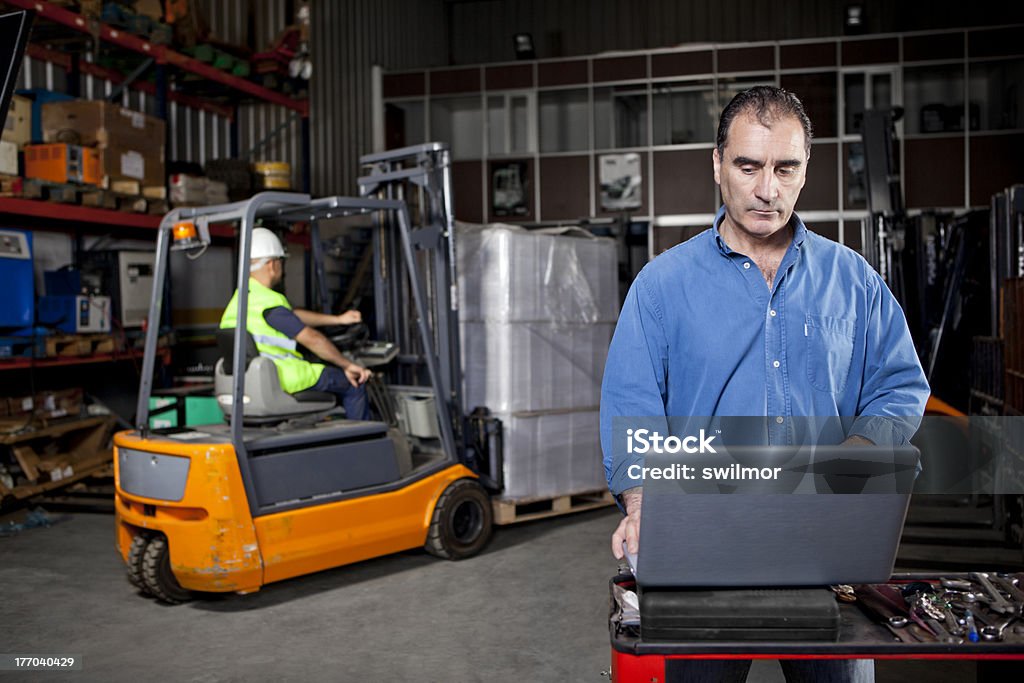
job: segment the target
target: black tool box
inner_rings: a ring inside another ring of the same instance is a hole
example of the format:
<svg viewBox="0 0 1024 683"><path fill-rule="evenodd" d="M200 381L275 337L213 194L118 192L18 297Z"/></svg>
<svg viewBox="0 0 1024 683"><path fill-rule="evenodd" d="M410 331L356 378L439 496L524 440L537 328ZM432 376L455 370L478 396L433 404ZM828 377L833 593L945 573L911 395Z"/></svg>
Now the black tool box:
<svg viewBox="0 0 1024 683"><path fill-rule="evenodd" d="M632 573L623 572L610 581L611 599L609 621L611 652L611 680L615 683L665 681L676 660L709 659L832 659L841 658L943 660L976 660L990 666L1009 667L1012 673L1001 673L990 680L1024 680L1024 636L1015 632L1000 642L902 642L886 627L855 603L838 602L827 588L816 589L832 601L838 613L838 626L835 638L793 638L775 623L756 619L757 610L750 611L751 602L743 603L746 617L727 622L708 620L708 614L699 615L697 602L691 601L681 606L679 595L656 595L657 591L640 590L640 619L628 618L616 600L615 594L637 590ZM938 585L941 578L969 578L967 574L944 573L941 577L936 574L903 574L892 577L894 586L927 581ZM811 609L806 612L804 624L817 624L811 615L825 613ZM786 591L780 590L763 600L766 605ZM716 609L721 611L722 597L715 596ZM829 629L811 626L817 636ZM645 617L654 623L643 623Z"/></svg>
<svg viewBox="0 0 1024 683"><path fill-rule="evenodd" d="M838 637L840 622L839 608L832 591L820 587L801 589L725 590L680 590L642 589L639 594L641 626L640 635L644 641L765 641L835 641Z"/></svg>

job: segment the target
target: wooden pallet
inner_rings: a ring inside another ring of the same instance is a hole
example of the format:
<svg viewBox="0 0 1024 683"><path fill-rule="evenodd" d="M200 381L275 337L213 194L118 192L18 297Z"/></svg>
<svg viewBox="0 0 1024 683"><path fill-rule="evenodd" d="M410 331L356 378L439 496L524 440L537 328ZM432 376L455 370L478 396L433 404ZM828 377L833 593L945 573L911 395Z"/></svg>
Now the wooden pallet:
<svg viewBox="0 0 1024 683"><path fill-rule="evenodd" d="M19 418L0 419L0 449L8 449L15 464L16 485L9 489L0 482L0 508L6 502L30 498L50 491L65 488L71 484L105 470L112 460L112 450L108 445L116 420L110 416L63 420L51 424L32 422L36 429L22 430L26 423Z"/></svg>
<svg viewBox="0 0 1024 683"><path fill-rule="evenodd" d="M80 204L84 206L137 213L148 213L149 201L143 197L138 195L121 193L116 191L91 189L80 193Z"/></svg>
<svg viewBox="0 0 1024 683"><path fill-rule="evenodd" d="M540 498L528 498L512 500L499 498L493 499L494 523L498 525L505 525L606 507L614 504L614 500L608 489L602 489L574 494Z"/></svg>
<svg viewBox="0 0 1024 683"><path fill-rule="evenodd" d="M21 185L21 195L26 198L134 213L149 213L152 204L157 208L166 207L166 201L148 199L142 195L144 188L136 181L115 181L113 189L104 189L89 185L59 184L32 178L26 178Z"/></svg>
<svg viewBox="0 0 1024 683"><path fill-rule="evenodd" d="M49 491L31 500L31 505L43 505L48 511L59 510L85 512L114 513L116 491L112 461L108 462L78 481L71 484L65 488Z"/></svg>
<svg viewBox="0 0 1024 683"><path fill-rule="evenodd" d="M112 334L71 334L45 337L45 352L47 357L74 357L113 353L117 348L116 340Z"/></svg>
<svg viewBox="0 0 1024 683"><path fill-rule="evenodd" d="M57 184L33 178L25 178L23 184L23 196L28 199L35 199L68 204L80 204L80 194L93 188L70 184Z"/></svg>
<svg viewBox="0 0 1024 683"><path fill-rule="evenodd" d="M21 197L23 194L23 180L20 176L0 175L0 197Z"/></svg>

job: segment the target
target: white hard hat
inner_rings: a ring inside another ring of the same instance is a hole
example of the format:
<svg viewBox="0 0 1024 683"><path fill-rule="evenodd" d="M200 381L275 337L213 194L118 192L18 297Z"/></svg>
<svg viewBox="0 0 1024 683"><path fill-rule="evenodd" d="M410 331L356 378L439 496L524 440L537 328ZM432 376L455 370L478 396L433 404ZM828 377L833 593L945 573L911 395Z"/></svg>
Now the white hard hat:
<svg viewBox="0 0 1024 683"><path fill-rule="evenodd" d="M279 238L269 229L259 227L252 230L252 244L250 256L251 260L267 258L285 258L285 252Z"/></svg>

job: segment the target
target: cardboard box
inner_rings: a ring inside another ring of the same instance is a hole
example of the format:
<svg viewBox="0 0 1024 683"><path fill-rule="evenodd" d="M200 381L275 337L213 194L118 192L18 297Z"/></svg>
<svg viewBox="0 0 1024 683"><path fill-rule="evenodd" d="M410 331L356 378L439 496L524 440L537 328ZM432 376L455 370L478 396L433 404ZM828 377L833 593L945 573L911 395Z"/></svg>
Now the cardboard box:
<svg viewBox="0 0 1024 683"><path fill-rule="evenodd" d="M149 18L155 21L159 21L163 20L164 16L162 4L161 0L136 0L133 9L135 13Z"/></svg>
<svg viewBox="0 0 1024 683"><path fill-rule="evenodd" d="M12 97L10 106L3 130L2 137L3 141L14 143L18 147L31 142L32 124L32 102L27 98L17 95Z"/></svg>
<svg viewBox="0 0 1024 683"><path fill-rule="evenodd" d="M2 140L0 143L0 175L6 175L15 176L19 175L18 152L18 146L13 142Z"/></svg>
<svg viewBox="0 0 1024 683"><path fill-rule="evenodd" d="M69 137L77 137L77 143L87 146L95 145L100 153L103 178L101 186L107 187L114 181L138 181L144 186L164 185L165 179L165 124L162 120L106 102L76 100L69 102L54 102L43 106L43 136L45 142L69 141Z"/></svg>

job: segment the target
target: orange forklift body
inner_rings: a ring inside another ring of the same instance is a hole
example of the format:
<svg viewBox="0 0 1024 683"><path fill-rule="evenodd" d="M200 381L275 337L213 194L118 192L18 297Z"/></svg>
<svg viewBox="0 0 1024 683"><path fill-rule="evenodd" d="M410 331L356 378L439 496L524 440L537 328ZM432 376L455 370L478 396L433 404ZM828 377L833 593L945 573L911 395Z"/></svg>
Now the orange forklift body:
<svg viewBox="0 0 1024 683"><path fill-rule="evenodd" d="M115 476L117 484L117 547L126 562L132 540L138 533L157 532L167 536L171 568L182 588L208 592L254 592L262 585L404 550L423 547L437 499L453 481L477 476L462 464L455 464L396 490L252 518L234 448L228 444L185 443L152 435L143 440L136 432L120 432L115 437ZM119 448L188 459L188 476L183 496L177 501L157 500L126 493L120 486Z"/></svg>

